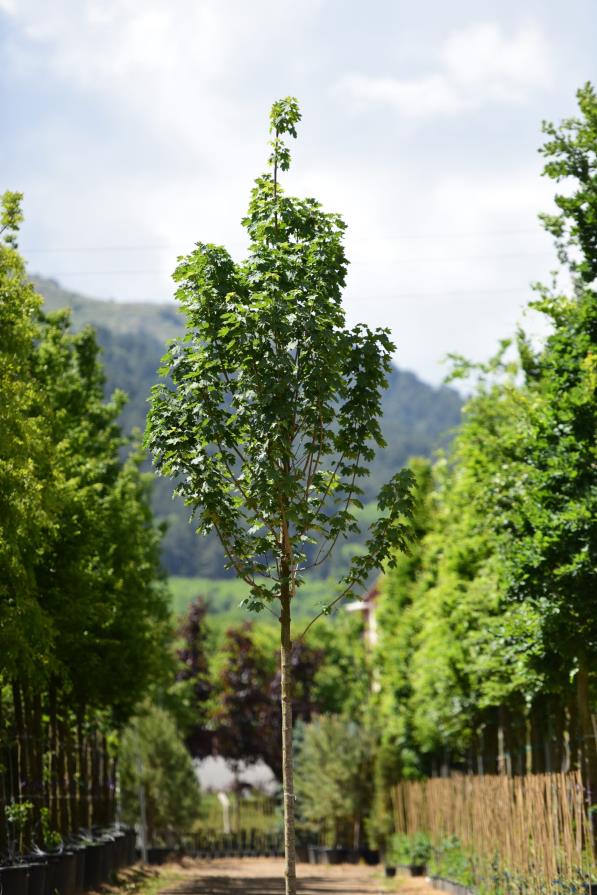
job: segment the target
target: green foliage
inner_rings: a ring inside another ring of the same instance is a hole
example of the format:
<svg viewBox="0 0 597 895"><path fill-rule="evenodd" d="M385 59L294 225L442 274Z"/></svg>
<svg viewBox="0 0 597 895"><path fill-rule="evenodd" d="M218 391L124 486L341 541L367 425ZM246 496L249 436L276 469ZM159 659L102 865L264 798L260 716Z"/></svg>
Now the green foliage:
<svg viewBox="0 0 597 895"><path fill-rule="evenodd" d="M392 799L393 786L405 775L404 756L404 748L390 719L383 727L374 751L373 768L373 800L367 824L367 832L371 843L385 853L392 848L394 825L394 807ZM404 862L393 857L398 864Z"/></svg>
<svg viewBox="0 0 597 895"><path fill-rule="evenodd" d="M46 850L51 850L58 849L62 844L62 838L60 832L53 829L50 820L50 813L48 807L42 807L40 811L41 831L41 840L40 845Z"/></svg>
<svg viewBox="0 0 597 895"><path fill-rule="evenodd" d="M368 702L371 686L371 673L368 665L363 635L362 622L355 614L341 613L332 620L328 620L312 629L310 642L313 648L319 651L323 658L314 680L313 696L314 702L322 713L336 714L359 719Z"/></svg>
<svg viewBox="0 0 597 895"><path fill-rule="evenodd" d="M259 611L285 589L293 596L308 571L324 563L338 540L359 531L355 510L361 506L359 481L367 476L375 445L385 445L378 421L393 348L387 331L360 325L347 330L341 304L346 268L342 239L345 226L339 215L325 213L316 200L285 197L277 181L277 169L286 170L291 160L282 135L294 135L298 113L293 99L275 105L272 115L274 173L258 177L244 222L250 241L247 261L235 264L224 248L199 242L194 253L181 260L175 274L188 332L184 339L172 342L161 369L172 381L154 387L146 439L158 471L180 481L176 490L193 510L200 534L217 531L230 565L251 588L247 607ZM342 594L364 585L370 572L382 563L391 547L404 548L407 532L404 519L410 512L410 473L403 469L381 488L377 502L381 515L371 525L365 551L354 556L341 582Z"/></svg>
<svg viewBox="0 0 597 895"><path fill-rule="evenodd" d="M43 556L47 534L52 525L53 481L47 473L47 458L51 443L48 423L33 377L33 348L39 333L37 318L42 302L26 279L23 261L15 248L17 230L20 219L19 194L7 193L3 196L0 250L0 653L3 667L13 669L18 665L32 668L37 662L44 661L50 648L51 636L36 598L32 568Z"/></svg>
<svg viewBox="0 0 597 895"><path fill-rule="evenodd" d="M417 833L412 839L410 843L409 856L409 864L421 866L426 864L432 854L431 842L427 834L423 833Z"/></svg>
<svg viewBox="0 0 597 895"><path fill-rule="evenodd" d="M559 215L541 215L547 230L555 237L561 260L585 285L592 286L597 275L597 97L593 85L588 83L576 93L581 117L566 119L559 127L551 123L545 123L543 129L548 139L540 151L547 160L544 169L544 175L557 182L573 183L573 190L555 196L556 204L560 210Z"/></svg>
<svg viewBox="0 0 597 895"><path fill-rule="evenodd" d="M31 817L33 809L33 804L29 801L19 801L21 802L12 801L5 806L4 810L5 816L9 824L17 831L21 831L29 821Z"/></svg>
<svg viewBox="0 0 597 895"><path fill-rule="evenodd" d="M148 833L150 839L158 832L188 832L200 814L200 792L190 756L186 749L177 726L169 714L159 707L145 703L137 716L131 721L122 735L120 748L123 819L129 824L137 823L139 818L139 790L142 785L145 792Z"/></svg>
<svg viewBox="0 0 597 895"><path fill-rule="evenodd" d="M459 883L465 886L470 887L477 883L475 876L475 862L473 857L464 850L458 837L450 835L439 842L438 846L433 848L428 867L430 873Z"/></svg>
<svg viewBox="0 0 597 895"><path fill-rule="evenodd" d="M21 209L23 194L11 191L5 191L0 198L0 235L3 239L4 244L12 248L16 248L18 231L23 220L23 215Z"/></svg>
<svg viewBox="0 0 597 895"><path fill-rule="evenodd" d="M4 814L7 822L9 834L9 841L8 850L11 862L19 861L25 841L26 830L31 820L33 814L34 806L32 802L28 800L17 801L13 800L4 805Z"/></svg>
<svg viewBox="0 0 597 895"><path fill-rule="evenodd" d="M147 396L155 380L165 340L180 334L182 321L177 305L127 304L89 299L62 289L53 281L36 277L33 284L44 297L46 309L51 310L70 307L75 328L91 324L96 331L106 375L106 395L118 388L127 392L128 400L121 410L119 418L124 433L143 427L147 408ZM459 423L461 402L456 390L444 387L436 388L423 383L415 374L392 367L388 376L388 387L382 397L382 426L386 447L379 449L369 466L370 477L362 482L363 500L373 507L375 498L382 484L413 455L430 456L435 448L448 445L450 433ZM193 526L189 524L189 512L180 498L172 499L172 485L167 479L157 479L153 490L152 505L155 515L168 526L162 544L162 561L170 575L224 579L226 575L224 553L215 534L197 540ZM313 570L309 580L315 576L323 581L343 574L356 545L364 541L355 534L337 548L328 565ZM303 592L302 601L309 602L309 597ZM230 584L236 579L228 573Z"/></svg>
<svg viewBox="0 0 597 895"><path fill-rule="evenodd" d="M590 714L594 699L591 669L597 656L597 411L597 298L594 281L597 266L597 97L589 85L578 92L581 117L545 127L545 176L565 183L565 195L556 196L559 214L542 218L554 237L571 286L570 294L538 285L532 307L549 322L549 333L539 346L520 330L515 340L503 340L495 357L484 364L457 363L457 375L477 374L477 381L447 463L440 461L419 483L415 514L420 540L409 558L400 557L385 577L379 607L380 708L402 760L401 774L429 772L450 759L461 767L470 767L474 750L482 755L491 736L496 740L487 758L496 770L498 726L511 739L502 749L502 760L516 761L523 771L528 726L538 711L540 716L533 761L541 765L556 736L551 727L554 713L560 712L557 737L563 738L566 704L576 703L576 725L569 733L580 746L591 781L597 778L597 763Z"/></svg>
<svg viewBox="0 0 597 895"><path fill-rule="evenodd" d="M21 219L20 194L4 194L0 246L0 687L6 694L0 719L0 744L10 758L0 770L0 788L12 794L17 780L21 810L34 795L31 823L19 837L19 847L28 846L41 834L48 846L72 824L109 823L110 799L98 797L100 781L106 790L110 772L106 744L112 730L122 727L146 692L171 673L167 597L159 566L160 537L150 512L150 477L141 473L139 449L121 436L117 421L125 399L120 392L104 400L104 381L95 335L89 327L73 334L68 311L43 314L41 300L26 277L23 262L16 249L16 231ZM97 770L87 789L72 787L72 769L58 773L59 755L74 763L75 728L81 755L92 741ZM6 844L16 815L9 814L7 828L0 824L0 843ZM51 802L48 816L43 799Z"/></svg>
<svg viewBox="0 0 597 895"><path fill-rule="evenodd" d="M332 715L324 715L297 730L296 780L297 812L300 824L310 831L320 833L328 844L352 847L370 807L372 795L372 759L374 740L369 730L350 719Z"/></svg>
<svg viewBox="0 0 597 895"><path fill-rule="evenodd" d="M68 683L76 703L100 707L111 705L118 724L126 719L152 679L159 675L166 651L166 593L159 581L159 534L155 531L149 505L149 479L139 473L140 455L134 451L123 463L119 453L124 443L116 422L124 397L117 393L112 401L103 402L103 379L95 338L90 328L71 335L68 314L60 312L41 319L39 341L34 358L34 372L48 418L53 449L51 470L55 493L53 536L47 540L45 561L35 568L40 606L53 627L56 654L50 670ZM81 666L87 668L84 678L78 673Z"/></svg>

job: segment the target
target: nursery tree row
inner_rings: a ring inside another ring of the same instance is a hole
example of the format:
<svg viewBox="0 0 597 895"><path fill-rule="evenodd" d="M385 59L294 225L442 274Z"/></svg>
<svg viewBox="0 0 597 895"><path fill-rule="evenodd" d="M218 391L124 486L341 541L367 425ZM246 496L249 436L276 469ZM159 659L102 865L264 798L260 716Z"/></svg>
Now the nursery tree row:
<svg viewBox="0 0 597 895"><path fill-rule="evenodd" d="M589 84L578 93L580 115L558 126L544 125L544 175L559 184L554 214L541 216L546 230L554 236L560 267L550 287L537 285L531 307L548 323L548 336L537 345L522 330L488 363L474 367L456 358L456 373L477 375L452 452L432 468L423 462L418 469L418 545L385 576L379 607L380 642L375 656L380 692L375 698L386 726L377 768L381 794L389 780L421 774L441 774L455 768L480 774L502 772L517 774L581 768L591 794L597 792L596 710L597 624L597 184L597 97Z"/></svg>
<svg viewBox="0 0 597 895"><path fill-rule="evenodd" d="M94 335L90 328L72 334L66 311L43 315L42 301L29 282L15 242L21 218L19 193L3 194L0 259L0 848L21 839L39 843L82 826L108 822L114 813L115 753L112 734L126 722L147 686L160 675L166 660L166 598L158 567L159 535L154 529L148 502L148 478L140 473L138 451L125 443L115 422L125 397L117 392L106 402L103 397L103 376Z"/></svg>

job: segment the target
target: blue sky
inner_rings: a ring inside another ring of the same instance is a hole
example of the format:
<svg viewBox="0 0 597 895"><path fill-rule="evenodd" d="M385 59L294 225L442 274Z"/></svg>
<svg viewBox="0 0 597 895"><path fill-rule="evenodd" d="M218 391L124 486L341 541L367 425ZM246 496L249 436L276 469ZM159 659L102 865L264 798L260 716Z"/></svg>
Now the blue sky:
<svg viewBox="0 0 597 895"><path fill-rule="evenodd" d="M56 277L64 286L93 296L132 301L172 299L170 275L177 255L187 252L196 240L222 242L239 256L246 245L240 224L253 178L265 167L268 109L274 98L292 93L299 98L304 116L286 189L314 196L346 218L350 270L346 299L349 321L391 326L398 349L396 362L437 383L445 372L440 360L451 350L483 359L520 319L531 281L548 277L555 257L537 222L537 213L550 207L552 186L540 177L540 124L575 113L574 90L587 80L597 81L597 9L594 0L502 2L370 0L172 0L0 0L0 98L3 125L0 146L0 187L24 190L26 221L21 242L32 271Z"/></svg>

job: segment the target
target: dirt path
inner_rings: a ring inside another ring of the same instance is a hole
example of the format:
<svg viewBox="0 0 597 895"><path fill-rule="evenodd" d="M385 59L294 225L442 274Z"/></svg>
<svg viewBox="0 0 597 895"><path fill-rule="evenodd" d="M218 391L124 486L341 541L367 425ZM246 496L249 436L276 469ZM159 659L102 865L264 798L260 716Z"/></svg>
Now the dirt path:
<svg viewBox="0 0 597 895"><path fill-rule="evenodd" d="M185 878L175 884L161 890L162 895L242 895L284 895L283 864L280 859L247 859L230 859L185 862L183 873ZM438 895L423 879L399 878L393 881L383 879L381 868L347 865L326 867L301 864L298 868L298 892L303 895L380 895L396 891L403 895Z"/></svg>

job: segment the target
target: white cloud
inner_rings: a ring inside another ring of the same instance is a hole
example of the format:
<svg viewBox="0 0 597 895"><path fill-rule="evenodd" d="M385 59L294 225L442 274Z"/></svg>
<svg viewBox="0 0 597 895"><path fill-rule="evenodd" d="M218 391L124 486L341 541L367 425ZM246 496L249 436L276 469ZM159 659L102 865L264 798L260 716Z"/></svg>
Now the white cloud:
<svg viewBox="0 0 597 895"><path fill-rule="evenodd" d="M481 358L492 352L497 337L509 333L528 296L527 282L544 276L553 259L536 223L536 211L548 208L549 182L539 177L539 122L570 113L576 78L570 59L574 48L541 17L551 41L549 51L541 29L531 24L512 25L519 13L495 9L496 23L479 24L468 0L458 0L458 18L453 7L435 0L436 25L447 39L433 48L426 7L410 7L410 69L380 69L380 59L398 58L405 21L386 30L379 19L367 39L347 15L347 29L338 28L337 11L348 9L370 22L357 0L176 0L53 0L18 0L0 49L14 102L1 152L6 186L24 189L26 218L22 243L34 268L88 294L128 300L164 300L172 295L171 271L177 254L188 251L196 239L224 243L237 257L244 251L246 236L239 224L254 177L263 169L267 153L267 108L274 97L295 92L305 112L292 170L283 183L290 193L316 195L327 209L341 212L346 219L349 271L346 304L350 320L391 326L398 344L398 363L436 381L443 373L437 362L451 349ZM463 127L442 127L442 145L414 127L403 141L392 116L373 114L367 127L329 92L350 58L359 72L343 83L350 97L402 112L413 121L462 117ZM490 104L496 127L485 128L485 104ZM588 37L582 63L594 64ZM389 19L395 0L379 0ZM476 22L451 34L454 21ZM527 101L524 127L516 105ZM551 55L558 79L549 84Z"/></svg>
<svg viewBox="0 0 597 895"><path fill-rule="evenodd" d="M365 319L371 325L390 326L398 348L396 359L401 367L421 371L427 379L438 382L447 371L441 360L451 351L482 361L494 352L498 338L511 336L531 295L530 281L546 278L555 261L550 238L543 233L536 217L539 210L551 210L551 184L539 176L540 162L535 158L533 167L526 164L508 172L399 169L392 164L372 166L336 165L332 173L326 166L303 172L297 192L311 191L322 200L326 208L341 210L348 227L346 241L349 266L345 303L351 323Z"/></svg>
<svg viewBox="0 0 597 895"><path fill-rule="evenodd" d="M485 22L472 25L449 36L439 54L438 71L415 79L404 79L357 74L346 75L337 83L340 90L359 102L375 102L392 106L407 117L423 119L432 117L456 115L482 106L488 102L522 103L532 91L550 83L551 71L547 41L536 26L527 24L508 37L496 22Z"/></svg>

